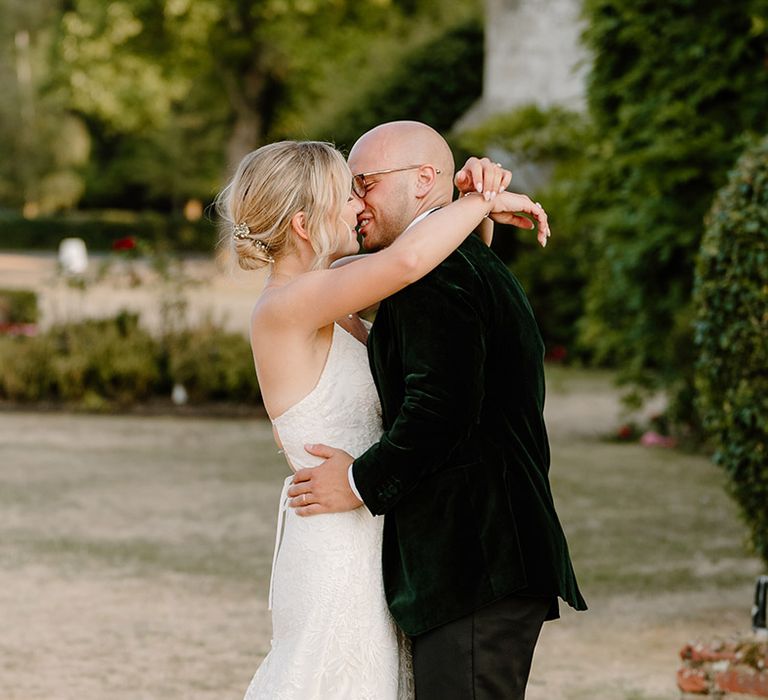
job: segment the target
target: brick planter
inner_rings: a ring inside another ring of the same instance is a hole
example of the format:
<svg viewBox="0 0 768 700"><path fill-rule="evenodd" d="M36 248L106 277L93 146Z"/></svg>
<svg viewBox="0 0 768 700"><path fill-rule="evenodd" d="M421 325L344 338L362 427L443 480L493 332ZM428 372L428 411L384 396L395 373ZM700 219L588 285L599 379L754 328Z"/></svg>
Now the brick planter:
<svg viewBox="0 0 768 700"><path fill-rule="evenodd" d="M684 664L677 673L677 683L684 699L702 698L704 696L735 699L768 698L768 641L759 640L753 635L725 642L721 641L706 643L688 644L679 652Z"/></svg>

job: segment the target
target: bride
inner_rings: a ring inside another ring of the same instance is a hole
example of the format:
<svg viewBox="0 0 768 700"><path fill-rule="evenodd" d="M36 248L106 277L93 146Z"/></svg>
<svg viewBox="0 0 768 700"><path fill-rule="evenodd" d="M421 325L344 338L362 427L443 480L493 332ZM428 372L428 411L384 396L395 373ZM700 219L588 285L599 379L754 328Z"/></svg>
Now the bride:
<svg viewBox="0 0 768 700"><path fill-rule="evenodd" d="M331 262L359 251L354 227L364 207L361 192L340 152L324 142L285 142L269 144L245 156L219 201L223 215L232 225L232 240L240 266L248 270L271 265L270 275L251 315L251 343L258 378L275 437L293 472L322 462L303 450L306 442L332 444L354 456L363 453L382 434L379 402L369 368L365 344L369 325L356 314L420 278L441 263L489 213L525 212L538 220L544 236L547 231L546 213L526 197L503 191L490 200L473 192L423 218L381 251L331 269ZM350 512L302 518L286 507L289 475L281 496L270 594L273 628L271 648L247 690L246 700L316 699L401 700L414 697L409 651L388 612L382 583L381 550L383 518L374 518L364 506ZM429 163L416 166L439 178L442 171Z"/></svg>

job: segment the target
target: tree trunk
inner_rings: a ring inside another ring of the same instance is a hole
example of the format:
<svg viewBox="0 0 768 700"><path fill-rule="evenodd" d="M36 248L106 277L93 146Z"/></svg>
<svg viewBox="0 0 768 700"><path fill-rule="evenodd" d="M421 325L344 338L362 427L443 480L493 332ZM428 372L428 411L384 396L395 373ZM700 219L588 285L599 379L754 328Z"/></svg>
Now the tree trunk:
<svg viewBox="0 0 768 700"><path fill-rule="evenodd" d="M255 60L248 73L241 77L230 74L225 75L225 84L235 117L232 132L227 144L227 162L230 174L234 173L237 166L245 155L259 146L262 142L264 137L263 100L266 82L264 74L260 69Z"/></svg>
<svg viewBox="0 0 768 700"><path fill-rule="evenodd" d="M233 173L244 156L257 147L261 142L263 137L261 116L256 111L238 111L227 145L227 162L229 173Z"/></svg>

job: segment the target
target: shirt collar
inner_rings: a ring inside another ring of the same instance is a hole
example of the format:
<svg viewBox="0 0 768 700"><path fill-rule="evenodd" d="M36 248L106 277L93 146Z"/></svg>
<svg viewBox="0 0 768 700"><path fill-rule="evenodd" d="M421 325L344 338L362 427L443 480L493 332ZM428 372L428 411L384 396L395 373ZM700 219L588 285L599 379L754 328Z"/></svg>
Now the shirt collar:
<svg viewBox="0 0 768 700"><path fill-rule="evenodd" d="M441 208L439 205L422 213L413 220L404 230L404 232L406 231L435 211Z"/></svg>

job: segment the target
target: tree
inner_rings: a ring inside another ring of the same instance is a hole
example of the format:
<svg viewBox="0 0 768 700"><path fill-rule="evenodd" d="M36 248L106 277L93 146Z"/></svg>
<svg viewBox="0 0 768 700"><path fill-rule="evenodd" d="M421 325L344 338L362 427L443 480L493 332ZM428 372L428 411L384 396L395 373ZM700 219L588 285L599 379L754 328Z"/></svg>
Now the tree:
<svg viewBox="0 0 768 700"><path fill-rule="evenodd" d="M382 57L394 64L412 43L440 32L447 22L476 12L478 0L447 10L438 0L193 0L124 0L104 4L98 0L72 0L62 18L56 45L57 80L69 97L70 109L87 120L94 142L94 157L88 180L88 205L149 203L159 207L164 200L176 209L187 196L208 197L219 185L225 170L230 171L246 152L271 139L307 136L330 105L351 100L365 80L382 73Z"/></svg>
<svg viewBox="0 0 768 700"><path fill-rule="evenodd" d="M353 103L316 126L314 136L332 140L340 147L348 149L362 133L383 122L405 119L411 119L425 122L440 132L447 132L480 96L482 91L482 73L476 69L483 59L483 28L474 18L446 28L436 36L408 51L403 52L398 63L388 72L383 72L364 90L357 90Z"/></svg>
<svg viewBox="0 0 768 700"><path fill-rule="evenodd" d="M89 156L89 138L82 122L68 113L60 95L51 89L48 57L52 40L52 28L60 15L58 4L39 0L7 0L0 5L0 86L4 98L0 104L0 149L4 156L0 162L0 202L23 209L29 214L43 213L70 206L80 198L84 187L81 169Z"/></svg>
<svg viewBox="0 0 768 700"><path fill-rule="evenodd" d="M438 34L446 25L476 13L479 5L477 0L449 9L437 0L207 0L221 13L209 26L207 48L213 59L216 74L223 84L234 118L227 150L227 161L231 170L247 152L263 142L267 136L304 136L313 130L319 103L336 104L356 98L365 84L360 75L380 77L382 70L375 58L384 57L384 65L393 64L421 37Z"/></svg>
<svg viewBox="0 0 768 700"><path fill-rule="evenodd" d="M650 386L672 386L678 397L690 397L692 356L691 299L694 259L700 241L702 217L742 146L742 132L764 128L768 104L768 4L763 0L737 0L727 3L701 3L690 0L586 0L585 10L589 23L585 38L595 57L588 83L588 103L598 139L592 147L595 155L585 173L578 209L594 214L590 271L581 337L602 359L623 367L625 378Z"/></svg>
<svg viewBox="0 0 768 700"><path fill-rule="evenodd" d="M210 75L206 33L213 16L205 2L196 3L155 0L126 0L104 4L98 0L73 0L61 19L56 36L53 59L55 81L70 110L86 121L95 148L87 171L88 185L86 204L99 206L119 204L127 208L165 203L178 211L188 197L208 197L218 184L221 168L221 155L229 112Z"/></svg>

